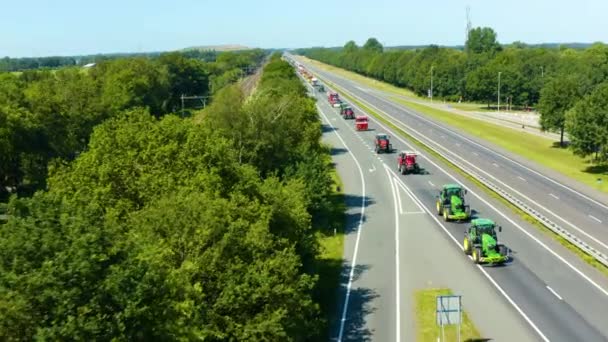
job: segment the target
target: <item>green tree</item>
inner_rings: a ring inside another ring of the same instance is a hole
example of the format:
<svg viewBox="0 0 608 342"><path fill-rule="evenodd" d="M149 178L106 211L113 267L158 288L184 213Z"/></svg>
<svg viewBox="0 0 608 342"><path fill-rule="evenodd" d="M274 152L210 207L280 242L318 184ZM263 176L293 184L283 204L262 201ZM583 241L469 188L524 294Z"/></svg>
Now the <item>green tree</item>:
<svg viewBox="0 0 608 342"><path fill-rule="evenodd" d="M350 40L344 45L343 49L345 53L353 53L357 51L358 49L358 47L354 40Z"/></svg>
<svg viewBox="0 0 608 342"><path fill-rule="evenodd" d="M369 38L365 43L363 46L363 50L374 53L382 53L383 51L383 47L381 43L375 38Z"/></svg>
<svg viewBox="0 0 608 342"><path fill-rule="evenodd" d="M541 128L546 131L551 131L555 130L560 132L560 145L563 145L563 140L566 118L566 112L572 108L582 97L581 80L577 77L573 75L560 75L550 80L543 88L538 106L538 110L541 115L540 120Z"/></svg>
<svg viewBox="0 0 608 342"><path fill-rule="evenodd" d="M181 95L196 95L203 96L208 94L209 88L209 76L204 63L198 60L187 58L181 53L176 52L161 55L159 59L159 63L167 68L170 87L169 92L170 99L167 106L172 111L176 111L180 104L180 99Z"/></svg>
<svg viewBox="0 0 608 342"><path fill-rule="evenodd" d="M465 46L466 51L477 54L482 53L494 53L500 50L500 45L497 40L497 35L495 31L491 28L487 27L477 27L469 31L467 40Z"/></svg>
<svg viewBox="0 0 608 342"><path fill-rule="evenodd" d="M571 147L575 154L585 157L593 155L595 163L601 163L608 160L608 83L603 83L566 113L566 129L569 135L571 142Z"/></svg>

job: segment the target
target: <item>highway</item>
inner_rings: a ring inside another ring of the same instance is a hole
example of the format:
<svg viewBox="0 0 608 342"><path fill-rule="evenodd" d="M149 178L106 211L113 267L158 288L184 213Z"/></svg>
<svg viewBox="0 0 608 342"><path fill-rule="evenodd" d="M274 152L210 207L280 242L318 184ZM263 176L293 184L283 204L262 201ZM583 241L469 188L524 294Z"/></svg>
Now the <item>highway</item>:
<svg viewBox="0 0 608 342"><path fill-rule="evenodd" d="M424 175L396 175L396 154L374 154L373 138L376 133L384 132L390 134L395 150L416 149L411 143L371 117L369 131L356 133L352 120L343 120L335 109L331 108L322 94L317 94L319 111L324 122L324 137L332 146L334 161L344 183L349 209L348 229L345 244L346 269L340 310L345 316L335 327L335 337L344 340L411 341L414 335L413 290L427 287L448 287L463 295L465 308L484 336L497 341L529 340L562 341L607 341L608 331L605 321L608 305L608 283L605 278L561 246L513 214L505 207L435 158L423 153L419 162L425 171ZM465 224L440 221L434 213L435 197L441 184L454 182L462 184L469 190L467 200L477 217L489 217L503 226L498 239L514 251L513 260L503 267L476 266L462 251L461 245ZM362 109L354 106L358 114L364 113ZM331 77L321 74L322 79Z"/></svg>
<svg viewBox="0 0 608 342"><path fill-rule="evenodd" d="M307 68L315 72L324 80L328 80L376 109L393 117L399 122L409 126L424 136L425 140L448 152L513 194L547 217L601 252L608 255L608 196L587 186L504 150L492 144L468 135L456 129L436 121L393 101L393 95L370 89L366 86L307 64Z"/></svg>

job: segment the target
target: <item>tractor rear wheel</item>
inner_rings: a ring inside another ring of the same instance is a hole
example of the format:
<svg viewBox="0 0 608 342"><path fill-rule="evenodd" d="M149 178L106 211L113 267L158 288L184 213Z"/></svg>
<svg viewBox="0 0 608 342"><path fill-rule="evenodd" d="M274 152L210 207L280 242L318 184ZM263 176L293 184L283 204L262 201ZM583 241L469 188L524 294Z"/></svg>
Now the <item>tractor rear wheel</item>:
<svg viewBox="0 0 608 342"><path fill-rule="evenodd" d="M471 247L470 242L468 237L465 237L463 243L463 250L466 255L470 255L471 253Z"/></svg>
<svg viewBox="0 0 608 342"><path fill-rule="evenodd" d="M449 208L445 208L443 209L443 213L444 221L446 222L450 221L449 220L450 209Z"/></svg>
<svg viewBox="0 0 608 342"><path fill-rule="evenodd" d="M401 167L401 173L402 175L406 175L407 174L407 170L405 166L403 165L399 166Z"/></svg>
<svg viewBox="0 0 608 342"><path fill-rule="evenodd" d="M474 247L472 253L473 260L475 264L479 264L481 261L482 251L480 247Z"/></svg>
<svg viewBox="0 0 608 342"><path fill-rule="evenodd" d="M439 200L438 202L437 200L436 205L436 209L437 215L441 215L440 216L444 213L442 213L442 208L443 208Z"/></svg>

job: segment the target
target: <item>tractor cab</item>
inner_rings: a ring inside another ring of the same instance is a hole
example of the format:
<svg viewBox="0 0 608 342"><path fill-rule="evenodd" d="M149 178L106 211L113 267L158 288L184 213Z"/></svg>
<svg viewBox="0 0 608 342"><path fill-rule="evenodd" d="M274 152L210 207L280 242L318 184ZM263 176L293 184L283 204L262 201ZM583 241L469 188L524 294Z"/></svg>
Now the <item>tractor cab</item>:
<svg viewBox="0 0 608 342"><path fill-rule="evenodd" d="M375 149L376 153L384 152L388 153L392 151L392 146L390 143L389 135L381 133L383 134L377 134L375 138Z"/></svg>
<svg viewBox="0 0 608 342"><path fill-rule="evenodd" d="M471 225L468 229L468 233L472 238L474 237L473 241L475 241L485 234L490 236L496 240L497 239L496 228L495 224L492 220L486 219L476 219L471 221ZM503 228L499 226L497 231L501 232Z"/></svg>
<svg viewBox="0 0 608 342"><path fill-rule="evenodd" d="M330 92L328 95L328 99L329 103L333 105L333 104L338 102L339 100L339 96L338 94L334 92Z"/></svg>
<svg viewBox="0 0 608 342"><path fill-rule="evenodd" d="M354 112L354 110L348 105L344 103L341 107L340 112L340 113L344 118L345 119L352 119L355 117Z"/></svg>
<svg viewBox="0 0 608 342"><path fill-rule="evenodd" d="M462 188L460 185L454 184L445 184L441 191L439 195L444 204L448 204L452 198L453 196L457 198L464 204L465 195L467 192L467 190Z"/></svg>
<svg viewBox="0 0 608 342"><path fill-rule="evenodd" d="M357 131L366 130L368 129L368 120L367 116L356 116L355 119L355 126Z"/></svg>
<svg viewBox="0 0 608 342"><path fill-rule="evenodd" d="M420 170L416 158L419 152L411 151L401 151L398 156L398 167L399 171L403 174L412 173L419 173Z"/></svg>

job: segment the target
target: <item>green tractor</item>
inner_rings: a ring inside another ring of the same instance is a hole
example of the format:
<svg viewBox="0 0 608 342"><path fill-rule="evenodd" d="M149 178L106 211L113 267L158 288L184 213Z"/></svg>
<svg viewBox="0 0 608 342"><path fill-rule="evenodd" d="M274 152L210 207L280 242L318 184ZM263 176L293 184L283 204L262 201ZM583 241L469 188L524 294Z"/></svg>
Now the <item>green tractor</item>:
<svg viewBox="0 0 608 342"><path fill-rule="evenodd" d="M445 184L437 197L436 206L437 214L442 215L445 221L455 220L458 221L468 220L471 216L470 206L465 204L465 198L464 196L467 192L467 190L462 188L459 184Z"/></svg>
<svg viewBox="0 0 608 342"><path fill-rule="evenodd" d="M496 264L501 264L505 262L509 259L509 253L506 246L497 243L496 225L492 220L480 218L471 221L471 225L465 232L463 247L465 254L472 255L473 261L477 264L483 263ZM502 227L498 226L498 231L502 232Z"/></svg>

